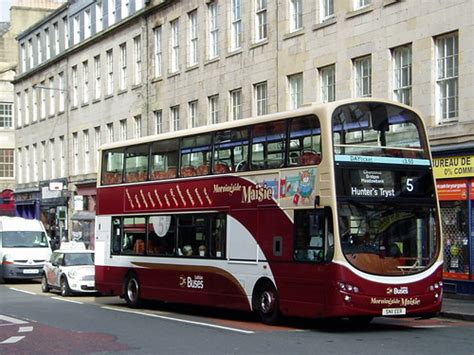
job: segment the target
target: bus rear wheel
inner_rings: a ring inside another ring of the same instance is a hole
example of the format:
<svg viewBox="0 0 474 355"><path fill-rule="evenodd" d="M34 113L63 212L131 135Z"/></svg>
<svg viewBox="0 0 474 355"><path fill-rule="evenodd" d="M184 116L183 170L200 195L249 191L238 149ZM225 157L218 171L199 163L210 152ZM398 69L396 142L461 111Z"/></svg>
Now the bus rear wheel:
<svg viewBox="0 0 474 355"><path fill-rule="evenodd" d="M136 308L140 306L141 302L140 295L140 286L138 278L135 273L130 273L125 280L124 287L124 298L128 306L132 308Z"/></svg>
<svg viewBox="0 0 474 355"><path fill-rule="evenodd" d="M258 313L261 320L264 324L272 325L277 324L280 318L279 304L278 299L278 295L276 290L274 286L268 283L262 286L257 293L256 304L258 308Z"/></svg>

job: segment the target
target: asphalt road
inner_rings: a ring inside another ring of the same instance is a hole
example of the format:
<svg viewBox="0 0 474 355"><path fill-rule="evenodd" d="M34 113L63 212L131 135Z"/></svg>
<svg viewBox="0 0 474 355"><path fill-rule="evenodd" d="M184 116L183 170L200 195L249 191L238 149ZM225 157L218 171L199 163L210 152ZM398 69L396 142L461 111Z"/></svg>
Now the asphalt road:
<svg viewBox="0 0 474 355"><path fill-rule="evenodd" d="M474 322L466 322L437 318L426 320L376 318L371 325L360 327L344 321L328 324L326 322L296 319L288 320L279 327L262 325L251 313L233 312L210 308L158 303L150 303L141 309L129 309L118 297L101 297L79 296L63 298L57 293L42 294L39 283L30 282L0 285L0 354L106 354L110 353L137 354L382 354L474 354Z"/></svg>

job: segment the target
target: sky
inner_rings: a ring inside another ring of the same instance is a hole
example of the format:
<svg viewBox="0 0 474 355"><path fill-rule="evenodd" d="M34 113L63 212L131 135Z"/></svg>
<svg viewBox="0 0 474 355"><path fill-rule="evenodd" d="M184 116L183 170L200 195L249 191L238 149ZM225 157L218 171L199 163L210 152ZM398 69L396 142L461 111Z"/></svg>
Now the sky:
<svg viewBox="0 0 474 355"><path fill-rule="evenodd" d="M9 16L10 18L10 11L9 11L11 4L12 1L10 0L0 0L0 22L8 22L10 21Z"/></svg>

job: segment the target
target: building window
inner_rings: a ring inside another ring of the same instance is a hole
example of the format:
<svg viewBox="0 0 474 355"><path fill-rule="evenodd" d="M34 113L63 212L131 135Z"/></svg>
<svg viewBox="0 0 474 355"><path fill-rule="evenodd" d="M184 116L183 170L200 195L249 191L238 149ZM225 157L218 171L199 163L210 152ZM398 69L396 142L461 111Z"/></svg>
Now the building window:
<svg viewBox="0 0 474 355"><path fill-rule="evenodd" d="M267 0L256 0L255 7L255 41L258 42L267 39Z"/></svg>
<svg viewBox="0 0 474 355"><path fill-rule="evenodd" d="M82 64L83 70L83 93L82 101L84 104L88 103L89 99L89 74L88 61L84 61Z"/></svg>
<svg viewBox="0 0 474 355"><path fill-rule="evenodd" d="M14 153L13 149L0 149L0 178L13 178L14 176Z"/></svg>
<svg viewBox="0 0 474 355"><path fill-rule="evenodd" d="M138 11L142 9L144 5L144 0L135 0L135 11Z"/></svg>
<svg viewBox="0 0 474 355"><path fill-rule="evenodd" d="M109 123L108 125L107 123L107 143L111 143L114 142L114 136L113 123Z"/></svg>
<svg viewBox="0 0 474 355"><path fill-rule="evenodd" d="M24 152L24 157L25 173L25 177L24 182L30 182L31 178L31 162L30 151L29 146L26 146Z"/></svg>
<svg viewBox="0 0 474 355"><path fill-rule="evenodd" d="M37 54L37 63L38 65L42 62L43 54L42 52L43 48L42 49L43 45L41 38L41 34L40 33L36 34L36 38Z"/></svg>
<svg viewBox="0 0 474 355"><path fill-rule="evenodd" d="M218 100L219 96L217 95L213 95L208 98L209 114L209 124L215 124L219 123L219 113Z"/></svg>
<svg viewBox="0 0 474 355"><path fill-rule="evenodd" d="M171 124L171 131L178 131L180 128L179 106L179 105L175 106L170 108Z"/></svg>
<svg viewBox="0 0 474 355"><path fill-rule="evenodd" d="M369 56L356 59L353 62L354 69L355 89L355 97L367 97L371 96L371 57Z"/></svg>
<svg viewBox="0 0 474 355"><path fill-rule="evenodd" d="M48 179L47 178L46 150L46 141L41 141L40 153L41 167L41 178L44 180Z"/></svg>
<svg viewBox="0 0 474 355"><path fill-rule="evenodd" d="M80 19L79 15L77 16L75 16L73 20L73 45L78 44L80 40Z"/></svg>
<svg viewBox="0 0 474 355"><path fill-rule="evenodd" d="M32 40L31 37L28 41L27 56L28 54L29 62L29 69L32 69L34 66L34 62L33 47Z"/></svg>
<svg viewBox="0 0 474 355"><path fill-rule="evenodd" d="M289 12L290 32L294 32L300 30L302 27L302 0L289 0Z"/></svg>
<svg viewBox="0 0 474 355"><path fill-rule="evenodd" d="M60 51L60 46L59 29L59 25L56 21L53 25L54 37L54 55L58 55Z"/></svg>
<svg viewBox="0 0 474 355"><path fill-rule="evenodd" d="M33 87L32 94L32 122L37 122L39 114L38 96L41 89L37 88L38 87Z"/></svg>
<svg viewBox="0 0 474 355"><path fill-rule="evenodd" d="M33 144L32 154L33 170L33 180L31 181L37 181L39 180L38 175L38 154L37 143Z"/></svg>
<svg viewBox="0 0 474 355"><path fill-rule="evenodd" d="M29 97L29 91L27 88L24 92L23 98L24 116L24 121L25 125L29 124L30 109L29 102L30 98Z"/></svg>
<svg viewBox="0 0 474 355"><path fill-rule="evenodd" d="M218 10L217 3L218 2L214 1L208 4L208 16L209 38L209 46L208 51L209 59L215 58L219 55L218 20Z"/></svg>
<svg viewBox="0 0 474 355"><path fill-rule="evenodd" d="M179 25L178 18L170 23L170 28L171 32L170 37L170 50L171 56L170 61L171 63L170 72L173 73L177 72L179 69Z"/></svg>
<svg viewBox="0 0 474 355"><path fill-rule="evenodd" d="M69 29L68 20L67 16L62 18L62 26L64 33L64 38L63 36L64 44L64 49L67 49L69 46Z"/></svg>
<svg viewBox="0 0 474 355"><path fill-rule="evenodd" d="M21 93L19 92L17 93L16 94L16 100L15 104L16 108L16 113L17 127L21 127L22 125L22 108Z"/></svg>
<svg viewBox="0 0 474 355"><path fill-rule="evenodd" d="M47 28L44 30L44 34L46 45L46 60L50 59L52 55L51 40L50 31L49 33L49 28Z"/></svg>
<svg viewBox="0 0 474 355"><path fill-rule="evenodd" d="M335 69L335 64L319 69L320 74L321 92L321 98L322 102L330 102L335 101L336 93Z"/></svg>
<svg viewBox="0 0 474 355"><path fill-rule="evenodd" d="M100 56L96 56L95 58L94 56L94 66L95 80L94 95L94 99L99 100L101 96L101 67Z"/></svg>
<svg viewBox="0 0 474 355"><path fill-rule="evenodd" d="M16 161L17 167L17 180L19 184L24 183L23 178L23 153L22 148L18 148L17 151L17 163Z"/></svg>
<svg viewBox="0 0 474 355"><path fill-rule="evenodd" d="M64 72L60 72L58 75L59 87L59 112L64 112L65 108L65 87L64 76Z"/></svg>
<svg viewBox="0 0 474 355"><path fill-rule="evenodd" d="M304 74L301 73L288 76L289 94L289 109L296 109L302 106L303 100L303 75Z"/></svg>
<svg viewBox="0 0 474 355"><path fill-rule="evenodd" d="M114 82L113 81L113 53L112 49L106 52L107 68L107 95L112 95L113 93Z"/></svg>
<svg viewBox="0 0 474 355"><path fill-rule="evenodd" d="M154 128L155 126L155 134L159 134L163 133L163 123L162 110L157 110L153 112L154 116L155 123Z"/></svg>
<svg viewBox="0 0 474 355"><path fill-rule="evenodd" d="M129 0L121 0L121 19L123 19L129 15Z"/></svg>
<svg viewBox="0 0 474 355"><path fill-rule="evenodd" d="M162 75L162 26L158 27L153 30L154 34L154 74L155 78L163 76Z"/></svg>
<svg viewBox="0 0 474 355"><path fill-rule="evenodd" d="M254 87L255 113L257 116L264 115L268 113L268 97L267 82L260 82L262 83L255 84Z"/></svg>
<svg viewBox="0 0 474 355"><path fill-rule="evenodd" d="M83 152L84 156L83 165L83 171L86 175L90 170L90 147L89 134L89 130L84 130L83 133Z"/></svg>
<svg viewBox="0 0 474 355"><path fill-rule="evenodd" d="M134 38L134 85L138 85L141 84L142 80L142 63L141 42L141 38L142 37L138 36Z"/></svg>
<svg viewBox="0 0 474 355"><path fill-rule="evenodd" d="M231 15L231 51L233 51L241 48L242 40L242 27L241 4L241 0L232 0Z"/></svg>
<svg viewBox="0 0 474 355"><path fill-rule="evenodd" d="M138 115L134 117L134 132L135 138L139 138L142 137L142 120L141 115Z"/></svg>
<svg viewBox="0 0 474 355"><path fill-rule="evenodd" d="M124 44L120 45L120 69L119 86L119 90L122 91L126 89L127 73L127 47L125 42Z"/></svg>
<svg viewBox="0 0 474 355"><path fill-rule="evenodd" d="M0 102L0 128L13 128L13 105L12 103Z"/></svg>
<svg viewBox="0 0 474 355"><path fill-rule="evenodd" d="M96 30L95 28L96 33L102 31L103 27L103 5L101 1L98 1L95 6L95 18Z"/></svg>
<svg viewBox="0 0 474 355"><path fill-rule="evenodd" d="M46 117L46 89L45 82L43 81L39 83L41 87L40 92L40 96L41 114L41 119L45 119Z"/></svg>
<svg viewBox="0 0 474 355"><path fill-rule="evenodd" d="M320 18L321 22L333 17L334 15L334 0L320 0Z"/></svg>
<svg viewBox="0 0 474 355"><path fill-rule="evenodd" d="M242 118L242 89L235 89L237 90L232 90L230 93L230 110L231 120L237 120Z"/></svg>
<svg viewBox="0 0 474 355"><path fill-rule="evenodd" d="M55 168L56 170L55 154L56 156L55 147L55 142L53 137L49 142L49 158L51 163L50 164L50 175L51 179L55 178L56 177L56 173Z"/></svg>
<svg viewBox="0 0 474 355"><path fill-rule="evenodd" d="M394 48L392 52L394 72L393 80L394 86L394 99L402 103L407 105L411 105L412 101L412 49L410 45Z"/></svg>
<svg viewBox="0 0 474 355"><path fill-rule="evenodd" d="M441 122L458 118L458 33L453 33L436 38L437 68L437 98L438 106L437 111L438 121Z"/></svg>
<svg viewBox="0 0 474 355"><path fill-rule="evenodd" d="M197 9L188 14L189 24L189 50L188 65L190 66L198 64L198 37L197 14Z"/></svg>
<svg viewBox="0 0 474 355"><path fill-rule="evenodd" d="M54 77L51 77L49 80L49 115L52 116L54 115L56 110L55 99L55 95L56 89L54 86ZM35 97L35 93L33 90L33 94Z"/></svg>
<svg viewBox="0 0 474 355"><path fill-rule="evenodd" d="M120 124L119 128L120 126L119 136L119 140L126 140L127 138L127 120L125 119L121 119L119 123Z"/></svg>
<svg viewBox="0 0 474 355"><path fill-rule="evenodd" d="M113 25L115 22L116 4L116 0L108 0L108 25L109 27Z"/></svg>
<svg viewBox="0 0 474 355"><path fill-rule="evenodd" d="M84 11L84 38L86 39L90 37L91 35L91 16L90 9L86 9L88 10Z"/></svg>
<svg viewBox="0 0 474 355"><path fill-rule="evenodd" d="M23 43L21 43L20 47L21 65L21 71L24 72L26 71L26 60L27 58L25 44Z"/></svg>
<svg viewBox="0 0 474 355"><path fill-rule="evenodd" d="M189 122L188 126L191 128L197 127L198 125L198 101L196 100L194 101L189 102L189 108L188 112L189 112L188 116L189 118Z"/></svg>
<svg viewBox="0 0 474 355"><path fill-rule="evenodd" d="M94 128L94 145L96 154L95 158L96 166L99 159L99 150L98 150L101 145L101 131L100 126L98 126Z"/></svg>
<svg viewBox="0 0 474 355"><path fill-rule="evenodd" d="M76 175L80 174L79 173L79 150L78 133L76 132L75 131L72 135L72 144L73 164L73 173Z"/></svg>
<svg viewBox="0 0 474 355"><path fill-rule="evenodd" d="M77 107L78 105L78 81L77 66L73 66L72 69L72 105L73 107Z"/></svg>
<svg viewBox="0 0 474 355"><path fill-rule="evenodd" d="M371 4L371 0L354 0L354 10L358 10L359 9L367 6Z"/></svg>
<svg viewBox="0 0 474 355"><path fill-rule="evenodd" d="M65 145L64 136L60 136L59 138L60 144L59 150L60 154L60 177L64 177L66 176L66 172L65 155L66 155L65 150Z"/></svg>

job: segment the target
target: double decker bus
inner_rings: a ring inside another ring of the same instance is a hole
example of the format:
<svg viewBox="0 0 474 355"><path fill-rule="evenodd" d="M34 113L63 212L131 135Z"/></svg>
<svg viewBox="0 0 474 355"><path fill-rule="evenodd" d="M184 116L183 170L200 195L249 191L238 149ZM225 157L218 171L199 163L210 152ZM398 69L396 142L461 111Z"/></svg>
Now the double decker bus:
<svg viewBox="0 0 474 355"><path fill-rule="evenodd" d="M122 296L130 307L138 307L144 299L213 306L257 312L264 323L276 323L281 315L312 318L349 317L356 321L369 321L376 316L432 316L440 312L442 300L442 264L440 219L427 136L422 119L412 108L391 102L373 99L353 99L325 104L314 104L292 111L141 138L102 146L97 193L96 241L96 287L101 293Z"/></svg>

